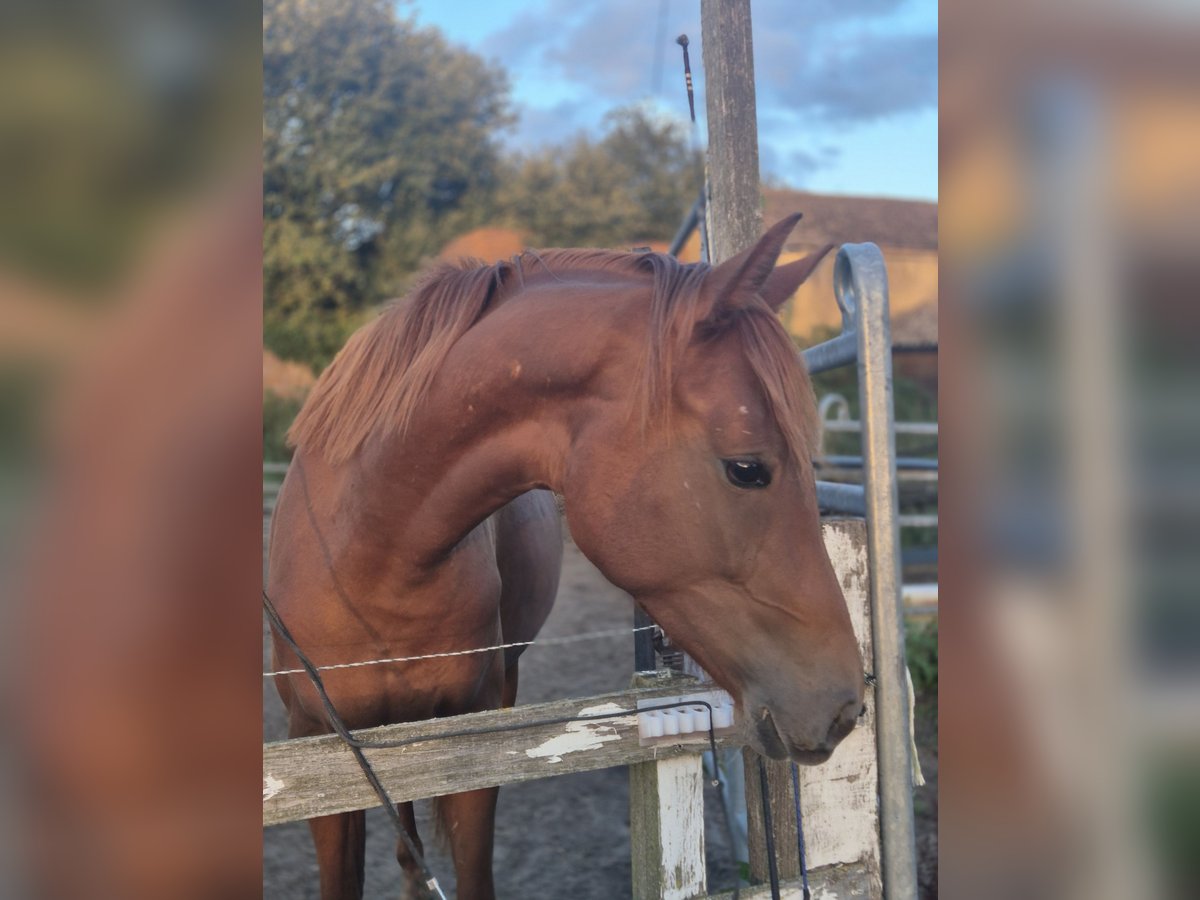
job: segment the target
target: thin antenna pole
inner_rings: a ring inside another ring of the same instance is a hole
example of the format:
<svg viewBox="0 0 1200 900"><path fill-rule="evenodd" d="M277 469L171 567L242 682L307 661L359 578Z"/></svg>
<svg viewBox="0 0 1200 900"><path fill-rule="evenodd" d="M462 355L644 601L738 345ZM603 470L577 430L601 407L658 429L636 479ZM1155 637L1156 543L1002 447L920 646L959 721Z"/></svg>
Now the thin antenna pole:
<svg viewBox="0 0 1200 900"><path fill-rule="evenodd" d="M689 40L686 34L682 34L676 39L676 43L682 47L685 78L691 122L694 124L696 121L693 84L688 49Z"/></svg>

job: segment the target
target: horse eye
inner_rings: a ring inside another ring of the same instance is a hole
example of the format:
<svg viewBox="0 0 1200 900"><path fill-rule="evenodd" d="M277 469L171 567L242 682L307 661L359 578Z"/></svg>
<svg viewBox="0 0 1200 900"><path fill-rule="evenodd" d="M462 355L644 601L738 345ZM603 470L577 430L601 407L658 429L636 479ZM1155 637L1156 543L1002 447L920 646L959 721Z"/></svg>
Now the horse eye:
<svg viewBox="0 0 1200 900"><path fill-rule="evenodd" d="M770 472L765 465L759 462L748 460L726 460L725 465L726 476L732 484L741 488L762 488L770 484L771 479Z"/></svg>

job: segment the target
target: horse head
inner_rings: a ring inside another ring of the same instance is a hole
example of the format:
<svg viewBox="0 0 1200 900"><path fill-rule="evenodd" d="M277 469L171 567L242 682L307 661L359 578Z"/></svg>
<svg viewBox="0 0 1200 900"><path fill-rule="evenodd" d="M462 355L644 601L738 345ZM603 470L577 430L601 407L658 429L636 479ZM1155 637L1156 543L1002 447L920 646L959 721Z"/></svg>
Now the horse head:
<svg viewBox="0 0 1200 900"><path fill-rule="evenodd" d="M607 404L579 428L562 485L568 520L577 544L613 582L624 589L737 700L751 745L770 757L822 762L854 725L864 702L863 664L843 594L823 544L812 461L817 426L810 380L775 313L829 250L775 269L784 241L800 216L780 221L750 250L712 269L695 269L697 277L657 311L652 297L649 343L659 349L638 361L626 360L607 369L598 395L615 398L637 395L636 378L659 384L659 398L648 397L642 415L630 414L628 402Z"/></svg>

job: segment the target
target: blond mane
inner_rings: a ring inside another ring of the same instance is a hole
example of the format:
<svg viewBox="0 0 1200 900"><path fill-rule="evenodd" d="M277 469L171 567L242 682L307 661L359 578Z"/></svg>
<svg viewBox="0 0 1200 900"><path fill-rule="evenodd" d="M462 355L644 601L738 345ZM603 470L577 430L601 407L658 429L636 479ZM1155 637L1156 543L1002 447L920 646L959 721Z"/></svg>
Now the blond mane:
<svg viewBox="0 0 1200 900"><path fill-rule="evenodd" d="M288 432L289 443L336 465L350 459L374 434L405 434L452 346L487 313L532 277L548 276L566 282L575 273L604 271L650 282L649 325L635 404L645 421L666 414L678 361L694 336L703 282L711 267L705 264L683 264L664 254L582 249L529 251L489 266L475 259L440 264L427 273L405 298L390 303L376 319L356 332L321 375ZM793 457L803 462L811 456L818 433L815 399L793 343L770 307L760 301L715 318L705 336L735 333Z"/></svg>

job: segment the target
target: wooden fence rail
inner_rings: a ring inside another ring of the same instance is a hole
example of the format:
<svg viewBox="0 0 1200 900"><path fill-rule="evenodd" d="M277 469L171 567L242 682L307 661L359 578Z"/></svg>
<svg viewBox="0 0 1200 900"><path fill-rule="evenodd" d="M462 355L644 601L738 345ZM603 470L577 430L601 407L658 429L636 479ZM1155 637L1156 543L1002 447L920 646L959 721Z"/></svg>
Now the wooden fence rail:
<svg viewBox="0 0 1200 900"><path fill-rule="evenodd" d="M684 743L655 747L639 747L636 713L609 719L564 724L542 725L465 737L446 738L442 735L462 730L502 728L550 719L635 709L638 700L666 697L696 686L693 679L679 677L664 680L664 687L635 689L587 698L579 698L377 728L355 732L364 740L419 740L404 748L366 751L393 800L400 802L554 776L693 754L708 748L707 733L679 737ZM263 823L269 825L377 806L378 801L349 750L336 735L268 742L263 753L264 792Z"/></svg>

